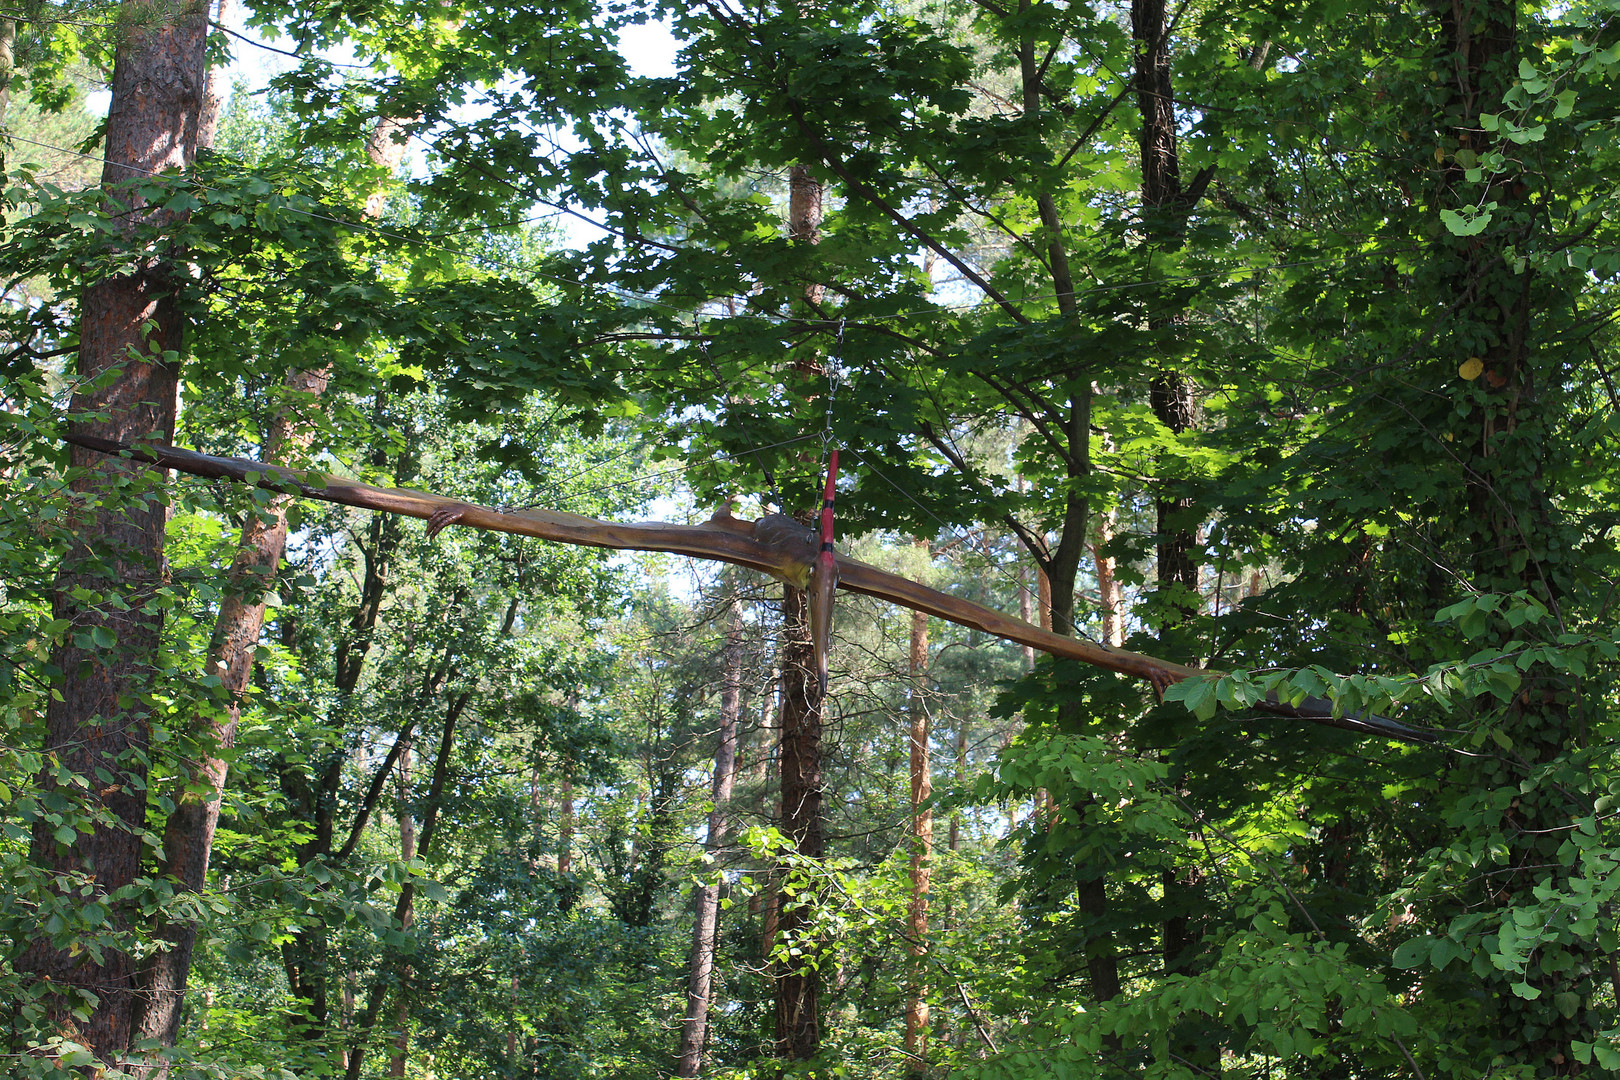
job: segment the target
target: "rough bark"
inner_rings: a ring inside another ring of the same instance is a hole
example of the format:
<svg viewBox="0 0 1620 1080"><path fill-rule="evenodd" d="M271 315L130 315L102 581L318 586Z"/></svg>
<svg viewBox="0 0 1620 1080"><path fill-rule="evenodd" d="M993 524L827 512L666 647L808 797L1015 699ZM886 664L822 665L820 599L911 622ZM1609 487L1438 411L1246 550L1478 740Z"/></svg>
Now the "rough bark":
<svg viewBox="0 0 1620 1080"><path fill-rule="evenodd" d="M420 117L402 118L384 116L378 118L366 143L366 152L369 163L391 178L403 162L411 129L420 122ZM388 197L388 185L380 185L368 194L364 211L368 218L380 218L385 211Z"/></svg>
<svg viewBox="0 0 1620 1080"><path fill-rule="evenodd" d="M734 600L721 658L722 676L719 731L711 784L711 802L705 848L711 874L728 841L729 825L729 803L732 797L742 692L743 632L741 600ZM706 881L694 890L694 926L688 965L687 1003L675 1076L686 1078L699 1076L706 1039L719 920L720 882Z"/></svg>
<svg viewBox="0 0 1620 1080"><path fill-rule="evenodd" d="M248 686L267 607L266 598L284 552L290 496L278 495L248 518L230 569L205 670L221 680L216 711L197 715L189 734L191 767L174 795L175 805L164 827L165 873L181 891L201 891L204 887L227 774L226 755L235 743L242 698ZM178 1036L186 981L194 951L197 924L179 920L158 927L168 947L154 956L143 975L146 1005L140 1020L140 1036L171 1047ZM289 404L274 417L266 441L266 457L279 463L295 459L308 449L314 427L301 419L302 410ZM325 374L290 384L289 391L313 400L325 389Z"/></svg>
<svg viewBox="0 0 1620 1080"><path fill-rule="evenodd" d="M963 784L967 775L968 760L969 730L967 718L963 717L958 722L954 746L954 760L955 766L954 779L957 784ZM949 819L947 847L953 853L960 851L961 831L961 815L959 810L953 809Z"/></svg>
<svg viewBox="0 0 1620 1080"><path fill-rule="evenodd" d="M1181 182L1171 63L1168 15L1164 0L1132 0L1132 32L1136 43L1135 83L1141 122L1139 137L1141 159L1143 216L1149 247L1179 244L1190 202ZM1196 534L1183 520L1192 503L1184 497L1160 494L1156 499L1156 518L1158 587L1180 592L1175 606L1184 619L1196 610L1199 584L1195 560ZM1178 436L1195 426L1196 412L1192 380L1179 371L1169 368L1150 381L1149 402L1158 421ZM1157 321L1156 326L1172 325L1182 320L1171 313Z"/></svg>
<svg viewBox="0 0 1620 1080"><path fill-rule="evenodd" d="M933 822L931 809L927 806L932 790L929 748L930 718L926 697L929 650L928 616L921 612L912 612L908 661L909 689L908 715L909 719L910 785L912 812L911 893L908 906L907 946L911 964L908 981L905 1039L908 1072L921 1076L927 1072L927 1041L930 1013L928 998L927 957L929 952L928 913L932 866Z"/></svg>
<svg viewBox="0 0 1620 1080"><path fill-rule="evenodd" d="M214 66L209 69L198 122L197 146L199 150L214 147L218 125L229 93L230 75L225 66ZM221 24L228 19L234 0L212 0L212 21Z"/></svg>
<svg viewBox="0 0 1620 1080"><path fill-rule="evenodd" d="M400 755L397 771L397 794L401 860L407 863L417 855L417 836L416 823L411 808L410 773L411 753L408 745ZM388 1073L389 1077L405 1077L408 1057L410 1008L408 999L403 993L395 995L395 1031ZM414 922L414 903L406 907L401 916L401 930L408 930ZM408 967L403 975L407 983L412 973Z"/></svg>
<svg viewBox="0 0 1620 1080"><path fill-rule="evenodd" d="M822 718L820 701L812 699L813 667L804 592L784 585L784 634L781 761L782 831L792 842L800 860L820 860L825 854L822 803L824 797L821 754ZM793 1060L809 1060L820 1048L819 1008L820 974L812 964L784 959L774 965L777 1056ZM813 884L800 873L786 875L798 879L791 896L783 895L777 904L776 933L792 939L808 931L815 894ZM813 943L800 941L807 956Z"/></svg>
<svg viewBox="0 0 1620 1080"><path fill-rule="evenodd" d="M816 681L805 591L786 583L782 599L781 734L779 769L782 796L781 827L801 860L819 860L825 853L822 806L823 794L821 751L823 707ZM815 886L800 873L779 876L783 890L794 884L794 895L777 898L775 933L798 940L803 959L773 962L776 1056L792 1061L812 1059L820 1049L820 976L813 956L815 943L805 940L816 896ZM799 243L818 244L822 213L822 185L806 166L796 165L789 170L789 238ZM825 287L813 282L805 286L806 303L813 307L822 301ZM804 382L819 373L819 366L801 360L793 368Z"/></svg>
<svg viewBox="0 0 1620 1080"><path fill-rule="evenodd" d="M97 819L66 845L43 820L33 829L31 860L56 877L60 887L103 897L129 884L141 873L146 812L146 751L150 743L148 704L163 619L155 593L164 582L164 534L169 512L150 467L130 460L110 459L74 448L69 465L84 472L72 485L82 507L74 530L80 542L60 566L52 614L73 627L51 658L63 675L61 695L47 706L45 752L63 768L92 780L84 802ZM76 391L69 406L75 418L99 412L104 419L72 421L72 432L121 441L173 438L183 321L175 295L187 278L174 259L154 258L125 275L92 282L82 296ZM206 14L193 8L160 19L144 13L117 46L105 140L104 189L126 235L143 226L168 224L174 217L145 203L131 185L159 172L188 167L195 154L206 74ZM17 966L60 991L45 999L50 1024L109 1062L122 1060L136 1031L137 969L129 954L119 951L79 955L43 937L28 949ZM98 1004L81 1023L68 1010L75 989L95 993ZM119 903L108 910L111 926L129 929L134 915ZM56 789L56 770L41 776L46 790ZM70 903L77 909L87 901L81 892Z"/></svg>
<svg viewBox="0 0 1620 1080"><path fill-rule="evenodd" d="M1179 246L1192 200L1182 189L1170 58L1169 19L1164 0L1133 0L1131 14L1136 49L1135 82L1141 125L1139 130L1142 178L1142 210L1148 249ZM1200 607L1196 530L1187 520L1193 504L1190 498L1162 490L1155 496L1156 580L1158 590L1168 602L1158 617L1165 633L1195 615ZM1164 912L1161 928L1161 959L1166 974L1192 975L1202 946L1202 936L1189 914L1197 905L1200 873L1197 865L1167 866L1160 873ZM1178 436L1193 428L1198 419L1192 379L1171 365L1149 381L1149 404L1158 422ZM1201 1071L1219 1068L1219 1051L1195 1025L1182 1023L1171 1031L1170 1053ZM1155 327L1173 327L1185 321L1184 314L1172 312L1155 321Z"/></svg>
<svg viewBox="0 0 1620 1080"><path fill-rule="evenodd" d="M1553 197L1533 171L1515 175L1512 164L1494 179L1489 197L1500 204L1499 221L1477 237L1439 236L1433 256L1443 269L1441 303L1457 312L1444 371L1470 358L1480 361L1479 400L1459 394L1444 439L1459 449L1464 486L1458 503L1439 507L1450 530L1458 575L1473 589L1501 593L1523 590L1557 613L1588 587L1577 580L1565 552L1580 547L1583 530L1559 504L1555 483L1566 462L1546 415L1564 409L1562 345L1539 322L1571 301L1534 261L1519 271L1511 263L1526 235L1515 217ZM1451 912L1494 909L1506 923L1552 891L1584 889L1563 839L1593 812L1592 796L1554 776L1575 774L1584 736L1578 717L1587 710L1603 711L1595 685L1546 664L1527 668L1517 694L1505 705L1484 697L1481 711L1513 751L1461 764L1474 800L1492 791L1513 793L1510 804L1476 826L1504 838L1503 872L1486 882L1471 878L1448 905ZM1505 1070L1522 1069L1540 1076L1593 1075L1577 1055L1610 1022L1598 1002L1600 973L1613 970L1614 952L1596 933L1544 945L1523 973L1488 973L1489 999L1481 1024L1492 1033L1490 1049ZM1482 132L1481 114L1499 112L1522 58L1516 2L1487 0L1465 8L1435 7L1440 26L1433 64L1442 72L1444 100L1435 104L1435 137ZM1477 195L1453 157L1434 176L1430 213L1471 204ZM1499 619L1477 645L1506 650L1522 633ZM1454 584L1437 581L1429 600L1435 608L1455 598ZM1491 146L1515 161L1515 147L1503 141Z"/></svg>
<svg viewBox="0 0 1620 1080"><path fill-rule="evenodd" d="M1173 613L1163 616L1170 622L1179 622L1195 614L1199 606L1199 570L1195 556L1197 545L1196 529L1189 526L1185 519L1192 506L1192 500L1185 496L1160 494L1155 500L1157 585L1160 590L1174 589ZM1182 373L1166 372L1153 378L1150 387L1150 403L1156 418L1174 434L1179 435L1191 429L1197 421L1193 381Z"/></svg>

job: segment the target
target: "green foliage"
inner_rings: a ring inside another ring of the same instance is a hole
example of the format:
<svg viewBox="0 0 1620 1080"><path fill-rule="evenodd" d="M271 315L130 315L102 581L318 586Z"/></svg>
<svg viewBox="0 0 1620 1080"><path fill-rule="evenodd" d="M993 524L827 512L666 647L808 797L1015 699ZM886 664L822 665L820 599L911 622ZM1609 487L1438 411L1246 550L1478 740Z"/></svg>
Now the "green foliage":
<svg viewBox="0 0 1620 1080"><path fill-rule="evenodd" d="M31 935L84 951L150 957L164 919L201 928L176 1076L330 1076L344 1052L376 1076L403 1035L409 1076L666 1076L681 1016L692 882L715 879L725 896L708 1076L905 1074L903 1009L918 984L933 1003L932 1072L998 1076L1602 1076L1620 1073L1616 953L1614 507L1615 45L1611 6L1447 9L1346 4L1187 7L1170 34L1178 163L1188 206L1145 205L1138 41L1121 11L1062 5L607 6L569 3L257 6L252 21L285 30L303 55L342 47L364 67L309 60L227 121L216 150L184 175L145 178L131 192L168 213L134 229L107 195L24 169L9 175L1 262L11 294L0 386L0 990L14 1005L9 1061L39 1077L94 1065L75 1033L45 1027L44 989L16 969ZM269 497L143 476L109 498L169 500L168 579L145 603L167 614L151 711L147 855L134 885L97 899L86 878L46 881L30 844L72 845L109 820L86 793L108 784L39 754L55 642L117 649L117 634L59 617L51 594L83 503L59 446L84 283L168 258L188 327L180 441L218 453L259 455L278 416L309 424L320 467L506 507L701 517L722 500L809 508L819 492L819 437L847 451L838 504L842 550L879 565L920 569L907 536L933 541L936 586L1011 611L1039 561L1057 587L1058 628L1104 633L1103 559L1116 558L1131 649L1226 670L1150 695L1137 685L935 625L928 679L911 684L905 615L844 598L823 772L830 857L803 859L779 830L771 767L778 616L756 581L456 529L427 544L413 526L328 505L298 508L247 693L232 703L204 667L240 525L268 513ZM746 840L703 857L724 627L734 592L745 597L741 759L731 811ZM163 873L162 826L188 796L186 762L217 754L231 769L207 889L188 894ZM912 955L907 720L929 710L938 796L929 952ZM56 22L35 11L17 56L42 108L63 106L69 60L105 61L119 34L88 9ZM824 981L819 1058L776 1061L770 980L805 963ZM376 117L408 118L426 167L374 221L359 209L381 180L362 150ZM1392 716L1436 735L1429 746L1384 742L1255 709L1268 700ZM675 77L633 77L614 37L652 18L667 18L683 50ZM800 242L784 218L788 168L803 165L825 186L817 244ZM1158 545L1192 532L1197 586L1155 587ZM1197 386L1199 422L1172 426L1153 394L1171 376ZM556 206L600 226L576 251L528 221ZM284 388L287 371L328 369L332 383L317 405ZM230 748L195 733L234 705L242 721ZM807 925L773 937L778 892Z"/></svg>

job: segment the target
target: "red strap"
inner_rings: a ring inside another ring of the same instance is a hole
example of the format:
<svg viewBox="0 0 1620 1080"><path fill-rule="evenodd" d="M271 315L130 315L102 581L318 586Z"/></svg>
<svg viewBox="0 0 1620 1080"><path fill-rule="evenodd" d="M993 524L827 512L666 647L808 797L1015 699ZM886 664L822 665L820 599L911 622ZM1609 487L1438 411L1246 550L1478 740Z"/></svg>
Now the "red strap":
<svg viewBox="0 0 1620 1080"><path fill-rule="evenodd" d="M835 486L838 462L838 451L835 447L830 452L827 478L825 484L821 514L821 538L822 550L828 551L832 550Z"/></svg>

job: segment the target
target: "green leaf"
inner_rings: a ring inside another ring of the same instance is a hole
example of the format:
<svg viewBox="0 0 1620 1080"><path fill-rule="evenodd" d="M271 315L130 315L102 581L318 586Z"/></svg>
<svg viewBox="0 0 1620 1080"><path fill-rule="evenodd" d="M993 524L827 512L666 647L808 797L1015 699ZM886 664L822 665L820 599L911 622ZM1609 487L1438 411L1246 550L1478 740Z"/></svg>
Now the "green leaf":
<svg viewBox="0 0 1620 1080"><path fill-rule="evenodd" d="M1391 963L1397 968L1408 969L1419 967L1429 957L1434 946L1435 939L1425 936L1408 939L1393 951Z"/></svg>
<svg viewBox="0 0 1620 1080"><path fill-rule="evenodd" d="M1465 214L1456 210L1442 209L1439 214L1442 223L1454 236L1465 237L1476 236L1483 232L1491 223L1493 215L1490 210L1481 210Z"/></svg>

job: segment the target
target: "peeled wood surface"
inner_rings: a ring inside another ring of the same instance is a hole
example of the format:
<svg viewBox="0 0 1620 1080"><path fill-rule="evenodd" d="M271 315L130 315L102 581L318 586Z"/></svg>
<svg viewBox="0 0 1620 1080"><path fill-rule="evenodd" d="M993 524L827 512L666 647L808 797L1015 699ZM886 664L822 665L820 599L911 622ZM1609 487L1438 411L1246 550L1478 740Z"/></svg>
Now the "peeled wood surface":
<svg viewBox="0 0 1620 1080"><path fill-rule="evenodd" d="M159 444L128 445L98 438L69 435L67 441L106 454L128 453L136 458L193 475L247 482L324 501L427 519L442 508L458 510L457 524L569 544L625 550L658 551L732 563L786 579L791 570L790 554L757 541L752 523L721 511L701 526L654 522L622 524L542 508L505 512L438 495L405 489L376 487L344 478L269 465L248 459L215 456ZM1214 672L1055 633L844 556L838 556L839 588L888 601L1059 656L1147 680L1158 688L1190 678L1219 676ZM1331 702L1313 697L1295 707L1272 700L1256 706L1273 714L1409 742L1434 742L1436 734L1376 716L1334 716Z"/></svg>

